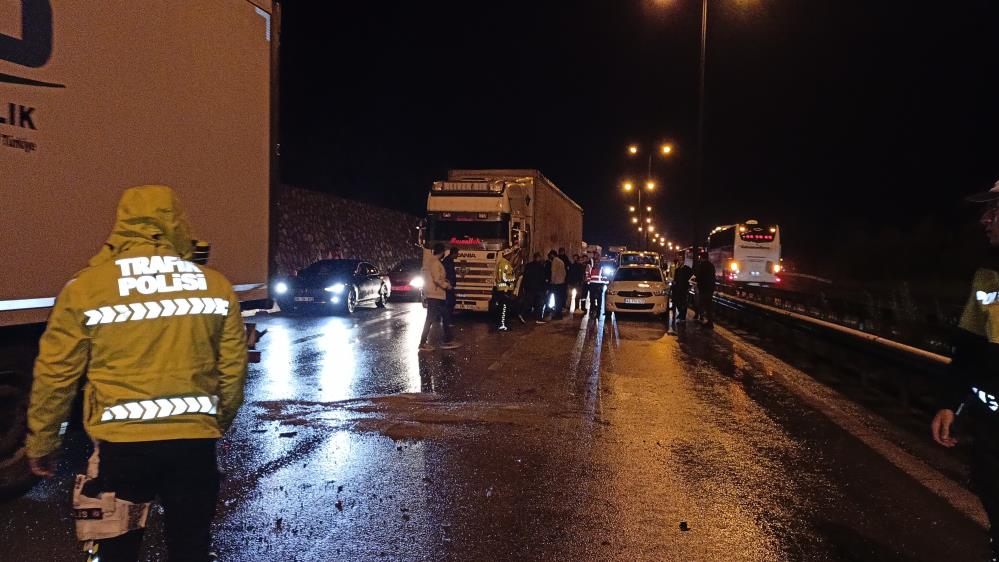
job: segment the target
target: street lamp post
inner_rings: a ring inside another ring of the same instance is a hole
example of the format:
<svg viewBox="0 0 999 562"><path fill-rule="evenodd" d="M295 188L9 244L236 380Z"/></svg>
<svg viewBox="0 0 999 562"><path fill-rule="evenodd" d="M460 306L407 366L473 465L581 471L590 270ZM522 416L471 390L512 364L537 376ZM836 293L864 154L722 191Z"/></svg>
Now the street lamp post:
<svg viewBox="0 0 999 562"><path fill-rule="evenodd" d="M652 168L653 152L650 148L648 151L646 180L644 184L644 188L651 192L657 187L652 175ZM659 151L662 156L666 157L672 154L673 148L671 144L663 144L659 146ZM640 152L639 145L633 144L628 146L627 151L629 155L634 156ZM637 188L637 207L640 215L642 208L642 188ZM647 233L640 242L642 250L648 249L648 238ZM651 223L651 214L652 210L651 206L645 207L647 223ZM625 191L631 191L635 186L629 181L624 184Z"/></svg>
<svg viewBox="0 0 999 562"><path fill-rule="evenodd" d="M706 43L708 0L702 0L699 72L697 149L697 173L694 210L692 224L692 246L697 247L698 243L699 217L701 210L701 202L703 186L704 138L705 75L706 55Z"/></svg>

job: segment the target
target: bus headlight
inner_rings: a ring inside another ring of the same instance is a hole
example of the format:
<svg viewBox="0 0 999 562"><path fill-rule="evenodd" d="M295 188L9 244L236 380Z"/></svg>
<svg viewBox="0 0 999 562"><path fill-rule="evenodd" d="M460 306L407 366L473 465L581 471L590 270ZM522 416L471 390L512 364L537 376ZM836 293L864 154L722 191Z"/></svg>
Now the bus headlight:
<svg viewBox="0 0 999 562"><path fill-rule="evenodd" d="M333 285L325 288L325 291L337 294L343 293L346 287L344 283L337 283Z"/></svg>
<svg viewBox="0 0 999 562"><path fill-rule="evenodd" d="M411 280L410 284L413 288L420 289L424 288L424 281L422 276L417 276Z"/></svg>
<svg viewBox="0 0 999 562"><path fill-rule="evenodd" d="M279 282L274 285L274 290L276 294L286 294L289 288L287 284L283 282Z"/></svg>

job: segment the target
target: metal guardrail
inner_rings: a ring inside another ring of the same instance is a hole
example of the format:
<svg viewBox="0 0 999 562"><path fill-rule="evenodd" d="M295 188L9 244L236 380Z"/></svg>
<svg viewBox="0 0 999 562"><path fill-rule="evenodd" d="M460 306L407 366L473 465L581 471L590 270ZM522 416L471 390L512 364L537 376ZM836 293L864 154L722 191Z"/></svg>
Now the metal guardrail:
<svg viewBox="0 0 999 562"><path fill-rule="evenodd" d="M729 294L715 294L715 301L728 300L759 309L773 315L782 316L796 321L810 324L895 351L910 355L941 365L947 365L951 364L951 358L877 335L865 332L831 322L760 303Z"/></svg>
<svg viewBox="0 0 999 562"><path fill-rule="evenodd" d="M952 339L961 307L949 307L917 305L911 302L884 307L884 300L875 299L872 295L847 293L833 294L821 289L814 292L803 292L768 286L755 286L720 284L715 294L739 299L744 302L792 313L799 317L826 322L839 328L846 328L866 340L881 339L930 353L935 356L946 357L952 354Z"/></svg>

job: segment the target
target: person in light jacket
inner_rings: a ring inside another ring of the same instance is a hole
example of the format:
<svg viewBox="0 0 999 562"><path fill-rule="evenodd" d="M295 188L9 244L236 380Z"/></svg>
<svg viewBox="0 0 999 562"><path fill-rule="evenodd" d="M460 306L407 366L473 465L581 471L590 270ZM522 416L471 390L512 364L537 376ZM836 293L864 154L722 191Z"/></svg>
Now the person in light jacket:
<svg viewBox="0 0 999 562"><path fill-rule="evenodd" d="M451 284L447 279L445 269L441 261L444 256L444 245L439 243L433 246L433 255L425 259L422 273L425 280L425 285L423 290L427 305L427 314L421 337L419 349L423 351L430 351L435 348L428 343L428 336L434 324L439 320L443 332L442 349L454 349L461 345L454 341L448 320L447 291L451 288Z"/></svg>

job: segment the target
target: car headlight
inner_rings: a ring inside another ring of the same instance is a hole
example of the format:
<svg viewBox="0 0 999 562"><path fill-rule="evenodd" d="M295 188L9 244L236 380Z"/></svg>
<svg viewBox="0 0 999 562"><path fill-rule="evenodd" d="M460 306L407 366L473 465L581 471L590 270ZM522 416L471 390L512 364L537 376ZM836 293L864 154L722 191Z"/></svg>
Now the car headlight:
<svg viewBox="0 0 999 562"><path fill-rule="evenodd" d="M410 283L411 286L418 289L422 289L424 286L424 281L422 276L417 276L412 279Z"/></svg>
<svg viewBox="0 0 999 562"><path fill-rule="evenodd" d="M289 288L287 284L283 282L279 282L274 285L274 290L276 294L286 294Z"/></svg>
<svg viewBox="0 0 999 562"><path fill-rule="evenodd" d="M346 287L344 283L337 283L333 285L325 288L325 291L334 293L338 294L343 293Z"/></svg>
<svg viewBox="0 0 999 562"><path fill-rule="evenodd" d="M604 266L601 270L601 274L605 276L610 276L614 273L614 269L608 266Z"/></svg>

